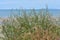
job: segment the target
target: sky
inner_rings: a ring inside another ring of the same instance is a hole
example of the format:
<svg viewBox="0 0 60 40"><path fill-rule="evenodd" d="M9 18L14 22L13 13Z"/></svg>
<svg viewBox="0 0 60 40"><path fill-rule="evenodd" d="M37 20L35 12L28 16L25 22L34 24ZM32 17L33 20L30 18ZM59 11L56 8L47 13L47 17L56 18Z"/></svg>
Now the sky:
<svg viewBox="0 0 60 40"><path fill-rule="evenodd" d="M16 8L19 9L24 8L25 9L36 8L34 9L46 8L46 4L47 4L49 9L60 9L60 0L0 0L0 9L13 9L11 8L16 9Z"/></svg>
<svg viewBox="0 0 60 40"><path fill-rule="evenodd" d="M23 9L21 8L26 9L31 9L32 8L37 9L46 8L46 5L48 5L48 9L60 9L60 0L0 0L0 9ZM0 13L0 16L5 17L8 15L10 15L5 13ZM59 14L58 13L58 15L59 15Z"/></svg>

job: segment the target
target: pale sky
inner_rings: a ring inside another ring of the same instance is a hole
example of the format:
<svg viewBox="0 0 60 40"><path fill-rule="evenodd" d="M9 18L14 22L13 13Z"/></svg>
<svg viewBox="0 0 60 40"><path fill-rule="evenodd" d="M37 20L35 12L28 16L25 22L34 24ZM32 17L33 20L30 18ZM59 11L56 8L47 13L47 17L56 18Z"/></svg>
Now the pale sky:
<svg viewBox="0 0 60 40"><path fill-rule="evenodd" d="M47 4L49 9L60 9L60 0L0 0L0 9L17 9L15 8L19 9L23 8L24 9L31 9L32 8L37 9L46 8L46 4ZM3 17L7 17L5 16L9 15L9 13L5 13L5 15L2 11L2 14L0 11L0 16ZM54 13L56 14L53 15L60 15L58 14Z"/></svg>
<svg viewBox="0 0 60 40"><path fill-rule="evenodd" d="M48 4L48 8L51 9L60 9L60 0L0 0L0 9L8 9L15 8L13 9L19 8L17 9L22 8L26 9L35 8L37 9L42 8L46 8L46 4Z"/></svg>

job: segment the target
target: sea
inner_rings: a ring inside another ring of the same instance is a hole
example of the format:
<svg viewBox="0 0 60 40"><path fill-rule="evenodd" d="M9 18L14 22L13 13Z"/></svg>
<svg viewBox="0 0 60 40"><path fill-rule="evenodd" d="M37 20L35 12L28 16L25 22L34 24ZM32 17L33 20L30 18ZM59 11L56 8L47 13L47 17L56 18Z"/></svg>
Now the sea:
<svg viewBox="0 0 60 40"><path fill-rule="evenodd" d="M21 10L19 9L0 9L0 17L7 17L12 14L16 13L17 14L21 13ZM52 16L59 17L60 15L60 9L48 9L48 11ZM35 11L40 12L42 9L35 9ZM31 11L31 9L25 9L26 12ZM44 9L42 10L46 11L46 9Z"/></svg>

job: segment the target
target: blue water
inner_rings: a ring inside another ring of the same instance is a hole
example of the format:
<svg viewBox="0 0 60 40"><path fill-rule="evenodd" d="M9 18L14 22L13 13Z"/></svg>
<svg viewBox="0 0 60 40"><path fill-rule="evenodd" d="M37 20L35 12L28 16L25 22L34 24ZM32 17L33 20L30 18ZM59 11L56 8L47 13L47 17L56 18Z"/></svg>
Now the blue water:
<svg viewBox="0 0 60 40"><path fill-rule="evenodd" d="M11 14L15 13L19 13L20 11L21 10L12 9L14 10L8 9L0 9L0 17L7 17ZM54 16L60 16L60 9L48 9L49 13ZM36 11L41 11L38 9L36 9ZM30 9L25 10L28 11L30 11Z"/></svg>

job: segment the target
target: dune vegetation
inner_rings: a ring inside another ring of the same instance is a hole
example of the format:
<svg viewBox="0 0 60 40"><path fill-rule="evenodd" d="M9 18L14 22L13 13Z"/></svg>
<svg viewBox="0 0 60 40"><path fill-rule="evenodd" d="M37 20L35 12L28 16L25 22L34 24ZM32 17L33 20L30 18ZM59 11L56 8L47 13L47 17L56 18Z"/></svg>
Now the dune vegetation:
<svg viewBox="0 0 60 40"><path fill-rule="evenodd" d="M7 40L60 40L60 26L57 25L59 24L54 23L57 21L54 21L52 17L49 13L47 9L45 13L43 10L42 10L38 12L37 13L35 9L31 9L31 11L29 12L24 11L26 10L22 10L22 13L19 13L24 15L18 15L18 12L16 16L16 14L12 15L9 17L8 18L8 19L3 21L2 24L3 31L2 32L5 37L2 39ZM52 20L53 20L53 21L52 22Z"/></svg>

